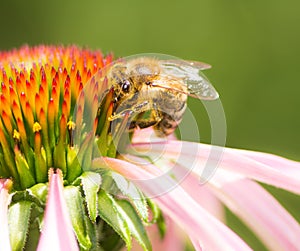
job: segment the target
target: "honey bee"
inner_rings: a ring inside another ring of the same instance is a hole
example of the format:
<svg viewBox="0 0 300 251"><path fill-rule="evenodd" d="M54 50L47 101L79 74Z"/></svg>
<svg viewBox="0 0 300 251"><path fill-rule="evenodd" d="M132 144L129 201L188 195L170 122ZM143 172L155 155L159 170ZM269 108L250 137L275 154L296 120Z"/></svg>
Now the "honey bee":
<svg viewBox="0 0 300 251"><path fill-rule="evenodd" d="M155 131L158 136L165 136L173 133L176 128L181 121L185 110L187 106L187 97L190 96L205 100L213 100L218 98L218 94L214 88L200 71L211 67L209 65L199 62L176 60L160 60L153 57L141 57L123 61L117 62L111 67L106 76L114 92L114 114L108 119L111 121L124 118L126 114L132 117L130 121L129 129L140 128L154 127Z"/></svg>

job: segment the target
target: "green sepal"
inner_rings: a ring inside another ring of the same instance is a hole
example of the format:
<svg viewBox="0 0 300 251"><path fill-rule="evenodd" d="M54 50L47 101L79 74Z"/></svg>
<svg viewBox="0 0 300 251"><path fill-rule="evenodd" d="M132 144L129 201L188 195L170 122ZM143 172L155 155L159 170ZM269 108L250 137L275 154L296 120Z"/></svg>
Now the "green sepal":
<svg viewBox="0 0 300 251"><path fill-rule="evenodd" d="M121 208L114 199L114 198L103 190L99 190L101 191L98 194L98 212L101 218L119 234L126 244L128 250L130 250L132 246L131 238L130 234L130 230L126 220L125 220L123 215L121 212Z"/></svg>
<svg viewBox="0 0 300 251"><path fill-rule="evenodd" d="M163 216L162 212L160 209L152 200L148 199L147 200L147 201L152 213L152 221L149 223L155 223L157 224L160 236L162 239L165 235L166 231L166 225L165 220Z"/></svg>
<svg viewBox="0 0 300 251"><path fill-rule="evenodd" d="M85 221L88 235L89 235L92 245L89 250L90 251L105 251L101 248L100 247L100 238L102 238L101 234L100 236L100 231L98 231L98 225L92 222L86 214L85 217Z"/></svg>
<svg viewBox="0 0 300 251"><path fill-rule="evenodd" d="M31 251L36 250L39 240L40 234L42 230L42 222L44 214L44 210L42 208L38 207L33 203L32 206L30 219L30 223L27 234L27 237L24 249L22 250Z"/></svg>
<svg viewBox="0 0 300 251"><path fill-rule="evenodd" d="M36 183L34 178L29 168L28 164L26 160L22 155L21 152L17 151L15 155L15 160L18 172L20 177L21 177L20 181L22 188L26 188L30 187Z"/></svg>
<svg viewBox="0 0 300 251"><path fill-rule="evenodd" d="M30 189L28 189L21 191L17 191L12 194L11 202L12 204L17 203L21 201L26 201L31 202L35 204L40 207L43 207L44 205L43 201L42 201L37 197L33 194L31 193Z"/></svg>
<svg viewBox="0 0 300 251"><path fill-rule="evenodd" d="M101 182L101 178L100 174L93 172L85 172L78 178L82 180L81 181L82 187L85 195L85 199L90 219L94 222L96 221L96 218L98 214L97 209L97 194L100 188Z"/></svg>
<svg viewBox="0 0 300 251"><path fill-rule="evenodd" d="M42 183L39 183L35 185L28 189L26 190L30 193L29 194L40 200L41 204L45 204L48 192L48 186L46 184Z"/></svg>
<svg viewBox="0 0 300 251"><path fill-rule="evenodd" d="M90 240L89 236L87 232L85 213L84 203L80 192L78 188L79 187L72 186L68 186L64 188L64 195L66 202L67 206L69 209L69 213L73 228L76 234L78 241L80 245L83 250L88 250L91 248L92 244Z"/></svg>
<svg viewBox="0 0 300 251"><path fill-rule="evenodd" d="M126 200L118 200L117 202L120 207L122 208L123 212L123 217L125 218L128 225L131 233L134 238L135 238L145 251L151 251L152 249L151 242L150 242L146 231L142 221L141 219L134 208L131 203Z"/></svg>
<svg viewBox="0 0 300 251"><path fill-rule="evenodd" d="M102 189L108 193L113 194L119 194L120 192L120 191L115 182L113 178L112 179L112 174L111 170L103 170L101 173L102 180L101 189Z"/></svg>
<svg viewBox="0 0 300 251"><path fill-rule="evenodd" d="M124 250L125 243L124 241L116 231L109 225L101 219L99 222L98 226L98 230L101 234L100 235L100 240L99 244L103 251L117 251Z"/></svg>
<svg viewBox="0 0 300 251"><path fill-rule="evenodd" d="M82 169L78 159L77 157L78 153L78 149L75 147L68 147L67 150L67 175L66 179L67 179L69 183L71 183L82 173Z"/></svg>
<svg viewBox="0 0 300 251"><path fill-rule="evenodd" d="M131 182L130 182L120 174L113 172L112 174L112 178L113 178L117 186L120 190L123 195L127 196L132 203L133 203L136 208L136 209L143 221L148 223L149 221L149 217L147 200L139 189Z"/></svg>
<svg viewBox="0 0 300 251"><path fill-rule="evenodd" d="M10 240L12 247L11 247L13 251L17 251L22 250L25 245L29 226L31 212L32 202L26 201L21 201L11 205L9 208L8 213L9 230Z"/></svg>

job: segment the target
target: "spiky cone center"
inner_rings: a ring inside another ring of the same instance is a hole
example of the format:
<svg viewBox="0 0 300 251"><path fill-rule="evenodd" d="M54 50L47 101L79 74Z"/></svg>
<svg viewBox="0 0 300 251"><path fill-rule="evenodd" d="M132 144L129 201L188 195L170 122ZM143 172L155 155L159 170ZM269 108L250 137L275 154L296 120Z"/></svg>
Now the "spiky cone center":
<svg viewBox="0 0 300 251"><path fill-rule="evenodd" d="M130 191L134 194L124 193L125 178L119 177L115 178L107 166L93 166L93 158L101 156L116 157L115 141L109 129L111 125L109 119L113 111L113 89L109 90L107 80L101 70L112 62L112 55L104 56L98 51L92 51L74 46L67 47L46 46L24 47L18 50L0 53L0 178L8 179L11 198L8 210L8 220L10 227L10 241L13 250L32 250L37 244L43 224L44 211L50 203L46 198L51 198L51 174L59 175L64 186L63 191L69 214L76 237L81 250L97 250L101 246L102 250L115 250L125 245L130 249L133 236L145 250L152 250L144 226L157 222L164 229L163 219L159 209L136 188ZM153 213L153 218L149 218L149 207ZM121 124L128 124L125 118Z"/></svg>
<svg viewBox="0 0 300 251"><path fill-rule="evenodd" d="M25 46L18 50L0 53L0 117L0 176L4 178L11 178L14 183L14 189L24 189L40 182L47 182L48 169L52 167L63 169L64 177L75 175L68 175L71 160L75 157L71 153L73 149L72 140L73 133L80 116L77 117L77 121L73 121L73 112L80 93L84 96L83 90L85 85L91 77L104 66L110 63L112 59L111 55L104 57L100 51L93 52L86 49L80 49L74 46L68 47L43 46L29 47ZM27 176L27 181L22 181L23 174Z"/></svg>

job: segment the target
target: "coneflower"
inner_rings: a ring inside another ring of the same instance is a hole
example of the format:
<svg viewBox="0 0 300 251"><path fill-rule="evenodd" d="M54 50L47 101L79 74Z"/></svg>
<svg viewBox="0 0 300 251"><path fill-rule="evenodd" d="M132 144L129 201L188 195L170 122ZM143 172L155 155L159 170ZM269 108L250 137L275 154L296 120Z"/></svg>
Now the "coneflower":
<svg viewBox="0 0 300 251"><path fill-rule="evenodd" d="M196 250L251 250L246 243L220 220L218 211L224 204L245 222L270 250L299 250L300 226L295 220L256 180L300 194L300 164L274 155L249 151L232 149L181 141L171 138L166 141L153 140L151 128L136 131L123 148L125 152L119 155L115 143L123 144L121 135L112 135L110 128L110 118L113 112L113 90L107 92L104 67L112 62L112 55L103 56L99 51L92 51L74 46L39 46L35 47L23 47L17 50L0 53L0 80L1 84L0 109L0 236L1 250L119 250L123 248L132 249L132 237L143 250L175 250L181 250L185 247L180 244L178 234L173 228L176 224L190 239ZM222 158L215 160L219 170L204 184L200 183L201 177L212 148L222 152ZM161 238L156 239L148 238L147 231L150 233L157 228Z"/></svg>
<svg viewBox="0 0 300 251"><path fill-rule="evenodd" d="M23 47L18 50L0 53L1 85L0 108L0 164L2 217L3 223L8 222L9 230L2 224L1 246L7 250L35 250L41 232L38 250L92 250L112 250L125 245L130 249L132 236L138 240L145 250L150 250L151 246L144 228L151 221L148 217L148 206L146 198L136 203L132 199L116 198L107 192L113 181L108 171L91 172L92 149L98 141L99 148L105 156L116 157L116 150L108 151L110 146L108 138L108 119L113 109L110 99L103 104L104 110L93 119L94 132L100 132L95 135L82 135L84 103L89 106L90 90L97 94L100 83L91 83L92 89L84 87L89 79L112 60L112 55L103 56L99 51L91 51L73 46L67 47L57 46L39 46L37 47ZM90 104L97 109L97 99ZM9 231L10 241L6 238ZM74 107L76 107L76 116L74 116ZM78 136L81 144L77 144ZM91 107L84 109L90 111Z"/></svg>

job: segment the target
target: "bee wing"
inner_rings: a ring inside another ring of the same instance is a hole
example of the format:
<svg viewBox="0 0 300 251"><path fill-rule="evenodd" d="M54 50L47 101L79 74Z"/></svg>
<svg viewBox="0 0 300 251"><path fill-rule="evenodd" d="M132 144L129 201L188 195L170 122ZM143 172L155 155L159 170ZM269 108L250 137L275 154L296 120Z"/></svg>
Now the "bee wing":
<svg viewBox="0 0 300 251"><path fill-rule="evenodd" d="M172 59L168 59L170 60L161 60L159 61L163 64L183 65L190 66L191 66L196 68L200 70L204 70L212 68L210 67L212 66L208 64L203 62L198 61L186 60Z"/></svg>
<svg viewBox="0 0 300 251"><path fill-rule="evenodd" d="M210 68L210 65L204 63L192 61L174 60L161 60L160 63L163 70L163 74L183 79L183 80L186 85L188 92L187 94L193 97L198 98L205 100L216 100L219 96L215 89L205 76L200 70L206 69Z"/></svg>

